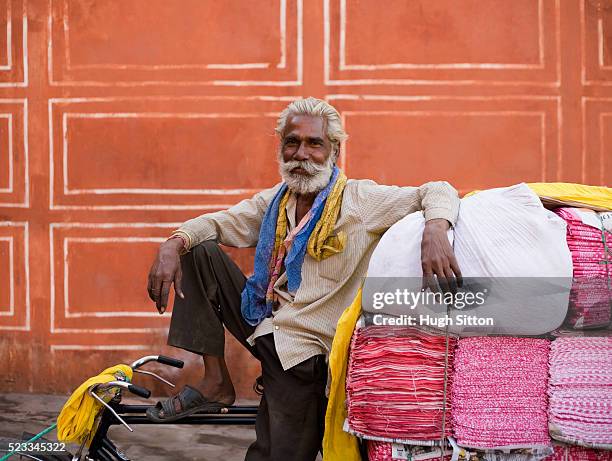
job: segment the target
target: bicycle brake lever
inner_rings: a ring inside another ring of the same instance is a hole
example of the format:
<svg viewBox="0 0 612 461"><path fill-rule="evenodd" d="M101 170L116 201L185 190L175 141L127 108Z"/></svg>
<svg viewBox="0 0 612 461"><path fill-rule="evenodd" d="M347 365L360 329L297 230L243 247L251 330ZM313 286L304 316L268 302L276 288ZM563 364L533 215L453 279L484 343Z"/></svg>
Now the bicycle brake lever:
<svg viewBox="0 0 612 461"><path fill-rule="evenodd" d="M115 411L112 407L111 407L101 398L94 392L93 391L98 385L91 387L88 392L92 397L98 401L109 410L110 410L115 417L131 432L133 432L133 430Z"/></svg>
<svg viewBox="0 0 612 461"><path fill-rule="evenodd" d="M135 369L133 370L135 373L139 373L152 376L158 379L168 385L174 388L175 386L174 384L168 381L162 377L153 372L144 370Z"/></svg>

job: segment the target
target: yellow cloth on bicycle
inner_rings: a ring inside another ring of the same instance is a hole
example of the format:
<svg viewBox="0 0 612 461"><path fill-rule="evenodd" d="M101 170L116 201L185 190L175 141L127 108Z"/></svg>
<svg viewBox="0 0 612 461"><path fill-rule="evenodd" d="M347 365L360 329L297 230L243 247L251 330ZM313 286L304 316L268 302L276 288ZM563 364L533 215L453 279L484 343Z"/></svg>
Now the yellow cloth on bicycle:
<svg viewBox="0 0 612 461"><path fill-rule="evenodd" d="M338 322L329 359L329 367L331 379L331 383L328 404L325 419L325 424L323 444L323 461L361 461L357 438L353 435L343 431L343 423L347 416L345 403L346 395L345 388L350 342L357 321L361 313L362 291L360 287L355 298L350 306L346 308Z"/></svg>
<svg viewBox="0 0 612 461"><path fill-rule="evenodd" d="M127 365L121 364L106 369L98 375L90 378L80 385L67 400L60 413L57 420L57 426L58 440L67 443L75 443L79 444L86 438L88 447L94 434L95 418L102 406L102 405L87 393L91 386L117 380L121 377L130 382L132 378L132 368Z"/></svg>

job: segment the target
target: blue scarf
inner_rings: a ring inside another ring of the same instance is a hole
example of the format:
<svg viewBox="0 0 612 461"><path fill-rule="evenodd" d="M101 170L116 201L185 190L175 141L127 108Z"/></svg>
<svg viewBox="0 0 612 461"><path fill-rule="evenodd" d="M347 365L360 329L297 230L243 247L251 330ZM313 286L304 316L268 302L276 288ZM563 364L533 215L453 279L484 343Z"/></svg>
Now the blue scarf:
<svg viewBox="0 0 612 461"><path fill-rule="evenodd" d="M256 248L254 264L254 274L248 278L241 296L241 311L245 320L249 325L256 326L264 319L271 316L273 308L273 303L266 300L266 293L270 277L270 262L274 248L276 228L279 210L279 203L287 190L287 186L284 182L274 197L264 215ZM336 181L340 170L335 165L328 185L318 193L313 203L311 217L305 226L298 232L286 257L284 263L288 281L287 286L289 291L295 293L301 284L301 270L309 238L322 214L326 200Z"/></svg>

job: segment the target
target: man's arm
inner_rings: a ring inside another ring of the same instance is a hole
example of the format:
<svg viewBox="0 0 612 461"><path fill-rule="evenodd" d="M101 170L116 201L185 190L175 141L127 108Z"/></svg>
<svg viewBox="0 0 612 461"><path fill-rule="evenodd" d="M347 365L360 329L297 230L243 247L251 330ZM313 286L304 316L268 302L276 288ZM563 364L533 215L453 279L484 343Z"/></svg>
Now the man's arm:
<svg viewBox="0 0 612 461"><path fill-rule="evenodd" d="M211 213L207 213L187 221L172 233L181 236L187 244L183 251L187 251L206 240L214 240L225 245L235 247L252 247L256 246L263 217L269 204L282 184L278 184L272 188L264 190L256 194L251 198L242 201L226 210Z"/></svg>
<svg viewBox="0 0 612 461"><path fill-rule="evenodd" d="M429 182L417 187L406 187L379 185L372 181L359 181L357 185L356 200L360 215L368 231L376 233L382 233L405 216L416 211L423 211L426 221L437 219L445 219L451 225L455 224L458 214L460 201L456 190L448 183L444 181Z"/></svg>
<svg viewBox="0 0 612 461"><path fill-rule="evenodd" d="M227 210L202 215L186 222L173 232L173 236L177 236L182 238L170 238L161 244L156 257L149 272L147 289L150 297L155 303L160 314L165 312L171 286L173 283L177 295L184 298L181 286L182 273L179 255L186 253L193 247L206 240L214 240L225 245L237 247L251 247L256 246L263 217L269 204L280 187L280 183L274 187L260 192L250 199L244 200Z"/></svg>
<svg viewBox="0 0 612 461"><path fill-rule="evenodd" d="M455 225L458 215L460 201L456 190L446 182L430 182L418 187L404 187L379 185L371 181L361 181L358 188L358 204L362 219L368 231L379 233L386 231L389 227L410 213L422 210L426 221L421 244L421 256L423 275L423 287L429 287L432 291L437 289L436 278L442 289L453 291L462 284L461 272L447 237L447 232L451 225Z"/></svg>

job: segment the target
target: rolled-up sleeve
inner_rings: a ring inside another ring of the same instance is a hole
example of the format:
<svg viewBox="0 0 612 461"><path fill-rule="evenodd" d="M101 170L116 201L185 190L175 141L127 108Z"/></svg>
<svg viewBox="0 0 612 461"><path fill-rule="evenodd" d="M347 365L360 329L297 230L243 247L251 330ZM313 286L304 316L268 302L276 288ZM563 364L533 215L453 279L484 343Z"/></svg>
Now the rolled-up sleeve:
<svg viewBox="0 0 612 461"><path fill-rule="evenodd" d="M201 215L185 222L171 234L183 236L187 243L186 251L206 240L214 240L221 244L233 247L255 247L258 241L260 228L263 218L268 206L281 185L280 183L275 186L255 194L252 198L244 200L226 210Z"/></svg>
<svg viewBox="0 0 612 461"><path fill-rule="evenodd" d="M356 203L358 207L360 216L369 232L382 233L405 216L416 211L423 211L426 221L439 218L447 220L452 226L456 223L460 202L457 191L448 183L444 181L429 182L417 187L407 187L379 185L369 180L358 181L356 189Z"/></svg>

